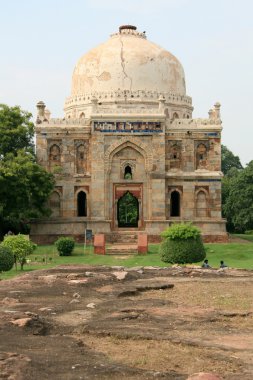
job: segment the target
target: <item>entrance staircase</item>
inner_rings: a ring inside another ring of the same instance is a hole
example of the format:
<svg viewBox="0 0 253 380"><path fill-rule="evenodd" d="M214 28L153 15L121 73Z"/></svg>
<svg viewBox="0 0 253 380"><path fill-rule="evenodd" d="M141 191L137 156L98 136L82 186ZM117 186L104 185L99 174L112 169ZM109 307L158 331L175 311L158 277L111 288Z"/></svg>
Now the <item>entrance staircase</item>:
<svg viewBox="0 0 253 380"><path fill-rule="evenodd" d="M138 232L136 231L122 231L118 232L119 231L106 235L106 254L113 255L130 255L137 254L138 252Z"/></svg>

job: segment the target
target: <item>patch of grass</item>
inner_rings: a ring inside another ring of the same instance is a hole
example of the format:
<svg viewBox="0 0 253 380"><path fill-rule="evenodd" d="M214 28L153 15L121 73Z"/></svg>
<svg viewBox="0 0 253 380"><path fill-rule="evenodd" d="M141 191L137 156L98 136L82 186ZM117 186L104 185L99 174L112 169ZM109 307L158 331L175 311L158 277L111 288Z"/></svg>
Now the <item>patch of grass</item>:
<svg viewBox="0 0 253 380"><path fill-rule="evenodd" d="M253 235L251 234L233 234L232 236L248 241L253 242Z"/></svg>
<svg viewBox="0 0 253 380"><path fill-rule="evenodd" d="M230 267L244 269L253 269L253 245L251 244L230 243L228 244L206 244L205 246L207 249L207 256L209 263L212 267L219 267L220 260L222 260Z"/></svg>
<svg viewBox="0 0 253 380"><path fill-rule="evenodd" d="M106 265L111 266L116 265L128 267L141 266L153 266L166 267L171 265L161 261L159 253L159 244L149 244L149 251L147 255L114 256L112 255L94 255L92 246L87 246L85 249L83 244L76 244L72 256L59 256L54 245L48 245L38 246L32 255L27 257L30 262L24 266L24 270L22 272L18 267L18 270L12 269L11 271L0 274L0 279L6 279L38 269L48 269L60 265L83 265ZM211 266L218 269L221 259L230 267L245 269L253 269L253 244L228 243L230 244L205 244L207 251L207 257Z"/></svg>

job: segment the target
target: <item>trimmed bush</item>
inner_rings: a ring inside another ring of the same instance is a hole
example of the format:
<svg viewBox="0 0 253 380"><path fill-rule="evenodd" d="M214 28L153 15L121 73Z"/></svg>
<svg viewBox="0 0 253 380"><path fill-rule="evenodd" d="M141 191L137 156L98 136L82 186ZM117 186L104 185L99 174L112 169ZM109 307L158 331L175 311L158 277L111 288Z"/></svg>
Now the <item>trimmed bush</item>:
<svg viewBox="0 0 253 380"><path fill-rule="evenodd" d="M185 224L175 224L170 227L164 231L161 235L164 239L160 246L160 252L162 261L174 264L174 263L181 264L198 262L203 260L206 256L205 250L200 233L200 230L196 227L189 224Z"/></svg>
<svg viewBox="0 0 253 380"><path fill-rule="evenodd" d="M12 252L8 247L4 247L0 245L0 272L8 271L11 270L15 262L14 256Z"/></svg>
<svg viewBox="0 0 253 380"><path fill-rule="evenodd" d="M16 261L20 263L21 269L23 271L23 267L26 262L26 257L32 253L36 247L37 245L32 242L28 239L26 235L19 234L17 235L4 236L4 240L1 244L1 246L6 247L8 247L12 252Z"/></svg>
<svg viewBox="0 0 253 380"><path fill-rule="evenodd" d="M73 238L69 237L61 237L54 243L57 249L60 256L69 256L71 255L75 245L75 242Z"/></svg>

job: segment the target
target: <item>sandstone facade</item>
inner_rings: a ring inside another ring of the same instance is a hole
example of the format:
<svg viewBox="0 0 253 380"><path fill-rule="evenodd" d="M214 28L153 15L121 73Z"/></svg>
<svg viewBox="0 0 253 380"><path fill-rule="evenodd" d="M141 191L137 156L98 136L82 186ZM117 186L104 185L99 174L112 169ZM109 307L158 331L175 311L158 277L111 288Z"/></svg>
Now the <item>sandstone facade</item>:
<svg viewBox="0 0 253 380"><path fill-rule="evenodd" d="M52 214L49 219L33 221L31 233L33 239L39 242L52 242L60 235L72 235L82 240L86 228L91 229L93 233L104 233L109 240L112 235L128 230L140 231L148 234L150 242L157 240L161 231L174 222L189 221L200 227L206 240L219 241L226 241L225 221L221 217L221 131L220 106L217 102L206 119L192 119L192 101L185 91L185 80L182 66L173 55L147 40L145 34L137 32L135 27L127 25L123 27L106 42L88 53L78 63L73 73L72 94L65 102L65 117L61 119L52 119L43 102L37 103L38 113L36 130L37 138L36 142L38 162L55 175L56 185L50 199ZM136 224L123 223L119 216L121 201L127 193L136 201Z"/></svg>

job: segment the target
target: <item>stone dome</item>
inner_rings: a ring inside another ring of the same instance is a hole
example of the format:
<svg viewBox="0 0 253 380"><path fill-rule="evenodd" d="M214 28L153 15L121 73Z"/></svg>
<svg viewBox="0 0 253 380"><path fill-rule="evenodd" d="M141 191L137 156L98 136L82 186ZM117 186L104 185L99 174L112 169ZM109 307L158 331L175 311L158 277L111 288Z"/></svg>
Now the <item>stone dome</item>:
<svg viewBox="0 0 253 380"><path fill-rule="evenodd" d="M152 91L160 93L171 93L184 96L186 94L184 70L178 59L169 52L154 43L150 42L146 38L145 32L139 33L136 28L130 25L119 27L119 32L112 35L109 40L86 53L78 62L74 70L72 80L72 97L93 93L100 93L120 91Z"/></svg>

